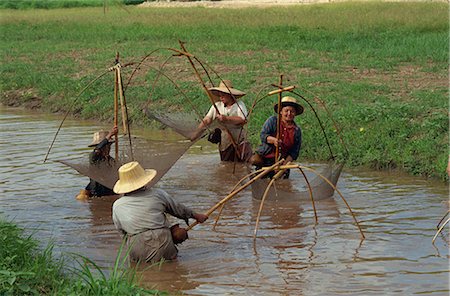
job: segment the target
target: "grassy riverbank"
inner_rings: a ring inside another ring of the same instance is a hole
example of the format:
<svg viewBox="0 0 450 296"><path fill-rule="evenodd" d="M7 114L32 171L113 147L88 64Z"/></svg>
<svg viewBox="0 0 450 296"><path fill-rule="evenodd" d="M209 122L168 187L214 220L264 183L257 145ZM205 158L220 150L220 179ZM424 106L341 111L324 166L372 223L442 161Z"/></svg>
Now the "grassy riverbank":
<svg viewBox="0 0 450 296"><path fill-rule="evenodd" d="M115 265L108 278L98 269L95 264L86 258L80 257L80 266L70 269L66 266L64 258L54 258L51 242L43 251L38 246L38 242L32 236L25 234L24 230L13 224L0 219L0 295L7 295L166 295L158 291L142 289L136 286L133 271L122 272L119 265Z"/></svg>
<svg viewBox="0 0 450 296"><path fill-rule="evenodd" d="M20 104L55 112L68 110L83 87L113 64L115 53L120 51L122 63L137 61L157 48L179 48L178 39L186 41L188 50L206 62L223 77L234 81L234 86L249 93L244 99L248 107L263 87L277 82L281 73L285 75L285 84L300 86L307 91L298 91L311 100L316 96L323 99L341 126L350 154L347 164L368 166L378 169L400 169L414 174L445 179L448 152L448 3L347 3L266 8L231 9L183 8L146 8L128 7L127 11L112 7L104 14L102 8L86 8L24 11L0 10L1 38L1 101L5 104ZM107 74L82 95L71 110L74 115L82 117L98 117L103 120L112 120L112 76ZM155 74L148 73L137 78L127 90L127 99L134 124L148 124L139 109L151 97L159 96L172 105L180 102L169 88L151 89ZM302 125L304 137L301 159L324 160L329 156L312 111L308 109L297 121ZM200 111L205 113L209 104L198 83L194 86L195 77L186 61L180 58L168 72L185 89ZM256 108L249 126L253 142L257 143L259 129L265 119L272 111L271 107L276 97ZM157 68L171 54L167 51L158 51L148 64ZM331 144L338 149L338 157L344 157L331 124L327 122ZM129 77L131 69L123 69L124 77ZM190 108L185 103L178 108Z"/></svg>

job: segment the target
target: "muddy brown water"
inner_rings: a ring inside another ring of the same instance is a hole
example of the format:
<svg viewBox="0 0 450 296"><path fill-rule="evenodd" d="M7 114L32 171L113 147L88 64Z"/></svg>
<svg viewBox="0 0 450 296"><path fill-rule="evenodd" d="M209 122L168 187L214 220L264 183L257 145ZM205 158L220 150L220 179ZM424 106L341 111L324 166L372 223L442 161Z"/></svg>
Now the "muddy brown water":
<svg viewBox="0 0 450 296"><path fill-rule="evenodd" d="M307 201L267 202L262 215L256 243L252 239L259 202L252 199L250 189L242 192L226 206L215 231L212 231L213 218L193 229L188 240L179 247L179 260L142 271L142 284L148 287L192 295L409 295L417 294L449 295L449 270L448 229L431 245L438 221L447 212L448 188L447 184L404 175L366 171L345 168L337 185L356 213L367 237L363 242L345 206L338 196L316 202L319 223L315 224L311 204ZM43 245L52 239L57 254L75 252L88 257L107 270L114 262L121 240L111 221L111 205L114 200L98 199L80 203L73 198L87 184L88 179L70 168L54 161L61 158L86 157L91 150L85 146L91 141L92 133L101 128L109 128L88 121L66 120L47 162L43 164L43 159L62 117L15 109L0 107L1 148L0 177L0 216L34 232ZM230 175L231 165L221 164L213 148L206 143L201 142L189 150L157 184L183 203L199 211L206 211L228 193L243 174L245 168L237 167L236 176ZM166 137L168 132L152 131L151 135L158 138Z"/></svg>

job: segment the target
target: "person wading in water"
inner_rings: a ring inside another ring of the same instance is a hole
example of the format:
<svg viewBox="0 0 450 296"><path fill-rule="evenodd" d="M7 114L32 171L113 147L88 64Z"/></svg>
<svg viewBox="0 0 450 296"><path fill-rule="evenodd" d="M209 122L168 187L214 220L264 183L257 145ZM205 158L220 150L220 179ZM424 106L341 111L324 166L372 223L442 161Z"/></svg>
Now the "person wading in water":
<svg viewBox="0 0 450 296"><path fill-rule="evenodd" d="M286 96L281 99L281 111L279 115L281 119L280 130L280 140L276 139L277 131L277 116L272 116L267 119L262 128L260 135L261 143L252 157L251 156L250 162L258 169L264 166L269 166L275 163L276 146L280 147L279 148L281 158L285 159L285 163L294 161L298 158L302 141L302 132L300 127L294 121L295 117L303 113L304 109L293 97ZM287 170L283 178L289 178L289 170ZM278 104L274 104L274 108L275 112L278 112Z"/></svg>
<svg viewBox="0 0 450 296"><path fill-rule="evenodd" d="M95 147L93 151L89 154L89 161L90 165L95 165L99 166L108 165L112 166L115 162L115 159L109 155L110 153L111 144L115 142L110 139L118 133L118 129L115 125L109 132L105 131L101 131L94 133L92 143L87 146L90 147ZM92 179L91 178L89 183L76 197L76 199L81 200L85 200L91 197L99 197L109 195L115 195L113 190L99 183Z"/></svg>
<svg viewBox="0 0 450 296"><path fill-rule="evenodd" d="M114 187L114 192L118 194L126 194L114 202L112 212L112 216L115 227L125 236L128 247L131 248L129 254L131 261L153 263L158 262L162 259L169 260L174 260L177 256L178 250L175 245L184 242L188 237L186 229L182 228L177 224L170 226L166 214L185 220L188 225L188 219L192 218L201 223L207 220L208 216L196 212L173 199L168 193L160 189L147 188L145 187L156 175L156 170L152 169L143 169L141 165L137 162L130 162L119 167L119 178Z"/></svg>
<svg viewBox="0 0 450 296"><path fill-rule="evenodd" d="M220 155L222 161L247 161L251 155L251 146L247 140L243 126L247 121L248 112L244 102L238 99L245 95L245 93L232 87L231 81L227 80L220 81L219 87L213 87L208 89L214 96L219 98L220 101L216 102L214 107L212 105L208 112L199 125L190 140L196 140L214 120L217 120L220 124L208 138L209 142L218 143Z"/></svg>

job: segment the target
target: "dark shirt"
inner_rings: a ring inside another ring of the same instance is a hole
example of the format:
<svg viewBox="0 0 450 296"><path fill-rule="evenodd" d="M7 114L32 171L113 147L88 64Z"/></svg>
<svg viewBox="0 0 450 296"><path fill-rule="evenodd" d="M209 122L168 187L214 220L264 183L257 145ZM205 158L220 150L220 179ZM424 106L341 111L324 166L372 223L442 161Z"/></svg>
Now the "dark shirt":
<svg viewBox="0 0 450 296"><path fill-rule="evenodd" d="M267 119L263 126L260 134L261 144L256 151L259 155L264 156L274 157L275 145L267 143L267 137L270 136L276 137L277 123L277 116L272 116ZM284 142L281 146L281 154L284 159L288 156L291 156L293 160L297 159L299 155L302 139L302 134L301 129L294 121L294 125L293 140L290 135L289 141L283 141ZM288 136L289 132L287 128L286 132L286 136ZM289 142L290 145L285 145Z"/></svg>
<svg viewBox="0 0 450 296"><path fill-rule="evenodd" d="M89 161L90 165L98 165L102 163L112 164L116 161L109 155L105 157L101 155L101 149L107 145L109 145L109 141L106 139L104 139L96 146L89 156ZM85 189L89 191L91 196L95 196L99 197L109 195L115 195L113 190L99 183L92 179L91 178L89 183Z"/></svg>

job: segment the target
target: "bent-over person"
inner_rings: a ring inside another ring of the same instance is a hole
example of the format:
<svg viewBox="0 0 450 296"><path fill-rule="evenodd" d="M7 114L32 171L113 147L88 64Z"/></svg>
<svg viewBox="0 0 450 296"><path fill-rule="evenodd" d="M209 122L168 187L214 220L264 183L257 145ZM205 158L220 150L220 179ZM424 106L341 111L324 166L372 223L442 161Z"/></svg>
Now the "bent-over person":
<svg viewBox="0 0 450 296"><path fill-rule="evenodd" d="M213 134L211 134L208 140L219 145L219 149L221 161L246 161L250 158L252 153L250 145L246 138L246 134L243 127L247 122L248 111L243 101L238 99L246 94L239 90L233 88L231 81L227 80L220 81L219 87L214 87L207 89L220 100L214 104L216 105L211 107L197 128L190 140L194 140L200 136L208 126L209 126L216 120L220 123L219 128L215 129Z"/></svg>
<svg viewBox="0 0 450 296"><path fill-rule="evenodd" d="M146 185L156 176L156 170L150 169L144 170L138 162L130 162L119 167L119 179L114 187L114 192L125 195L114 202L112 212L113 221L116 228L126 237L127 245L131 249L129 254L131 261L153 263L158 262L162 259L169 260L177 259L178 250L175 245L183 242L188 238L187 231L176 224L171 227L166 214L185 220L188 224L188 219L192 218L202 223L208 218L205 214L196 213L191 209L176 201L167 193L160 189L146 189Z"/></svg>
<svg viewBox="0 0 450 296"><path fill-rule="evenodd" d="M113 167L115 163L115 159L112 157L110 155L111 144L115 142L111 138L118 133L118 129L115 125L110 131L101 131L94 133L92 143L87 146L90 147L95 147L93 151L89 154L89 164L91 165L104 166L108 167L109 166ZM98 197L110 195L115 195L112 189L105 186L90 178L89 184L75 197L79 200L84 200L90 197Z"/></svg>

